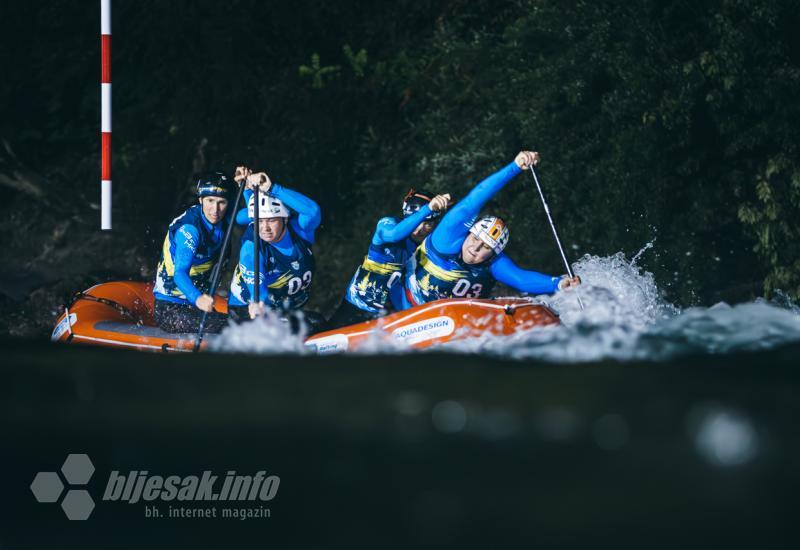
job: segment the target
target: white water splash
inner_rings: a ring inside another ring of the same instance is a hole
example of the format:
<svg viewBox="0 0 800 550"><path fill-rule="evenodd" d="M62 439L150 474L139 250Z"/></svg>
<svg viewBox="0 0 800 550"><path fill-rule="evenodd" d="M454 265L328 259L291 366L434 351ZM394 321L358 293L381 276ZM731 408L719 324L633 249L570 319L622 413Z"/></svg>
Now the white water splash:
<svg viewBox="0 0 800 550"><path fill-rule="evenodd" d="M267 312L266 316L258 318L250 322L237 325L231 322L222 332L209 342L209 350L217 352L233 352L267 354L306 354L311 352L304 346L305 332L293 334L287 321L279 318L275 313Z"/></svg>
<svg viewBox="0 0 800 550"><path fill-rule="evenodd" d="M582 362L606 359L629 360L663 360L691 353L715 354L749 350L762 350L793 342L800 342L800 310L784 296L780 306L763 300L732 306L722 303L709 307L693 307L683 311L664 300L652 276L619 253L609 257L585 256L576 263L575 270L585 283L574 290L540 298L559 313L563 325L535 330L505 338L489 337L450 343L445 346L450 351L469 353L483 353L517 359L541 359L560 362ZM578 294L586 307L582 311L577 301Z"/></svg>
<svg viewBox="0 0 800 550"><path fill-rule="evenodd" d="M483 354L520 360L537 359L560 362L586 362L607 359L623 360L664 360L691 353L718 354L749 350L764 350L800 340L800 309L782 294L773 303L763 300L731 306L721 303L708 307L694 307L682 311L665 300L652 275L627 259L622 252L608 257L584 256L574 266L584 283L575 289L539 298L559 314L563 324L528 331L507 337L486 335L448 343L433 349L458 353ZM213 343L213 350L261 353L309 353L300 335L292 335L286 323L272 317L257 322L227 328ZM385 334L375 334L356 352L360 354L418 353ZM653 243L649 243L633 258L638 259ZM578 304L578 295L585 306L583 311Z"/></svg>

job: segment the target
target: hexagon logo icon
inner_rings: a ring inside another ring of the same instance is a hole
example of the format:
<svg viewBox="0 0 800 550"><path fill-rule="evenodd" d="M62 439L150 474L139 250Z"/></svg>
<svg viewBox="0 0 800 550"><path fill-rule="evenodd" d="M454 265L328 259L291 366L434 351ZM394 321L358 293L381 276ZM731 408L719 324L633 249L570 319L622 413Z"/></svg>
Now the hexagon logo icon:
<svg viewBox="0 0 800 550"><path fill-rule="evenodd" d="M31 483L31 490L38 503L57 503L62 494L65 494L61 502L61 508L69 520L87 520L94 509L95 504L90 494L86 489L71 488L77 486L84 486L88 484L95 470L94 466L87 454L69 454L65 460L59 472L38 472ZM65 487L70 487L65 493Z"/></svg>
<svg viewBox="0 0 800 550"><path fill-rule="evenodd" d="M31 489L37 501L41 503L52 503L57 502L63 491L64 485L56 472L38 472L31 485Z"/></svg>
<svg viewBox="0 0 800 550"><path fill-rule="evenodd" d="M62 466L61 471L69 485L87 485L95 469L87 454L69 454Z"/></svg>
<svg viewBox="0 0 800 550"><path fill-rule="evenodd" d="M95 504L90 494L85 490L72 489L68 491L62 502L61 506L69 520L87 520L94 508Z"/></svg>

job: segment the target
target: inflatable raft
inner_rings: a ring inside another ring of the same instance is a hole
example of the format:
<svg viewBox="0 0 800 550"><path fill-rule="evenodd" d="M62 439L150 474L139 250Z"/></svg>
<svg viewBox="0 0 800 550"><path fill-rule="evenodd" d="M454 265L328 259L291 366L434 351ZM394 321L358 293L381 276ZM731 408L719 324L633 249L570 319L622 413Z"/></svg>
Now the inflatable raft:
<svg viewBox="0 0 800 550"><path fill-rule="evenodd" d="M316 334L306 339L306 346L317 353L324 354L355 350L370 342L385 340L413 348L422 348L446 342L489 334L496 335L508 335L538 327L560 323L558 316L546 306L523 298L506 298L502 299L456 299L440 300L388 315L382 318ZM167 352L192 350L196 333L183 334L167 333L156 326L153 316L154 302L152 283L138 282L110 282L97 285L76 294L72 302L58 318L51 336L52 341L142 350ZM227 305L224 297L216 296L215 310L227 314ZM209 333L203 343L203 348L217 336Z"/></svg>

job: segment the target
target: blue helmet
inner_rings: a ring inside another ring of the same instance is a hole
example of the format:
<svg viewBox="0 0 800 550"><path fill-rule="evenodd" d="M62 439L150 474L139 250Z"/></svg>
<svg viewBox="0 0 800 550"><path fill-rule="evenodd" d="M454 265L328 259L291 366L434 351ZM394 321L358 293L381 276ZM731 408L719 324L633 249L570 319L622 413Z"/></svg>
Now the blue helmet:
<svg viewBox="0 0 800 550"><path fill-rule="evenodd" d="M198 178L197 185L197 191L199 198L211 196L227 198L230 192L230 188L227 177L221 172L210 172L212 173L205 174Z"/></svg>
<svg viewBox="0 0 800 550"><path fill-rule="evenodd" d="M436 195L433 193L423 189L422 190L418 190L411 188L404 198L402 209L404 218L411 216L430 202ZM424 220L432 220L441 216L441 212L431 212Z"/></svg>

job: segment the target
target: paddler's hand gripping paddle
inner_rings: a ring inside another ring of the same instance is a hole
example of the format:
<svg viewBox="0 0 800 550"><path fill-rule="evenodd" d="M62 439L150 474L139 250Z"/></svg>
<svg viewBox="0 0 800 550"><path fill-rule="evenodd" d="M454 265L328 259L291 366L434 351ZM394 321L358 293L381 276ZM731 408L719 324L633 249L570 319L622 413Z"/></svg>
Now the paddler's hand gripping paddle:
<svg viewBox="0 0 800 550"><path fill-rule="evenodd" d="M239 182L239 187L230 218L231 218L225 234L219 259L213 269L209 294L214 297L220 279L221 267L227 255L227 250L230 240L233 226L236 224L236 216L245 185L245 180ZM193 350L194 352L198 351L203 339L208 312L204 312L200 323Z"/></svg>

